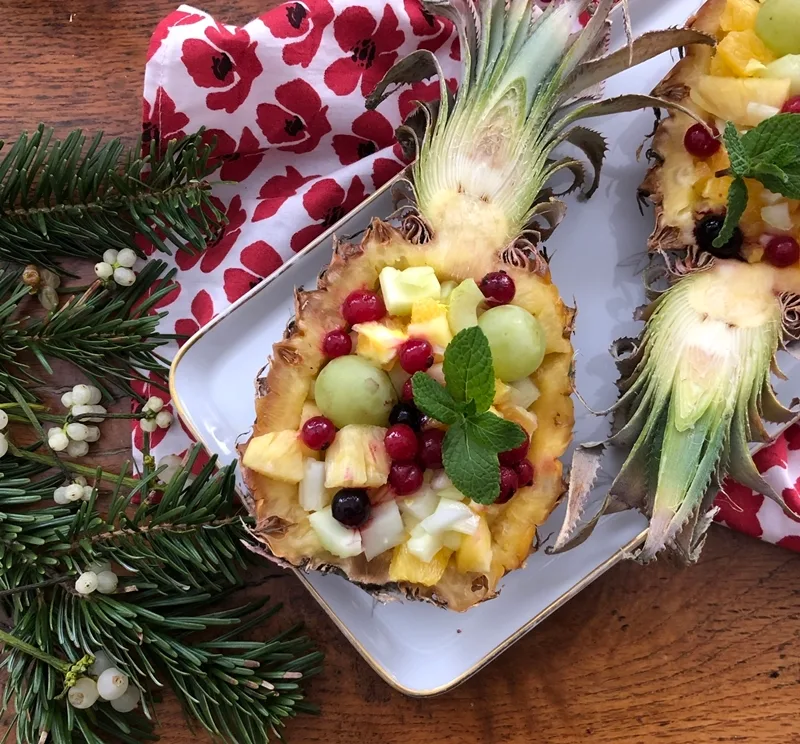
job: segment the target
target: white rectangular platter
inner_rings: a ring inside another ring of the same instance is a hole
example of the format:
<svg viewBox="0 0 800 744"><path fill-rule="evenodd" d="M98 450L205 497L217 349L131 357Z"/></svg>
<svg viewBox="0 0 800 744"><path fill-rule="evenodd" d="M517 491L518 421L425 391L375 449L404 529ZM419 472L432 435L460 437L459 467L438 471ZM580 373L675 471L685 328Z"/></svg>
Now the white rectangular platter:
<svg viewBox="0 0 800 744"><path fill-rule="evenodd" d="M441 693L465 680L619 560L641 538L646 521L636 512L605 516L590 539L575 550L556 556L535 552L524 567L502 580L500 596L461 615L416 602L377 603L365 592L336 575L300 575L310 591L362 656L389 684L408 695L425 696ZM645 301L640 272L646 264L645 245L652 223L652 214L640 215L635 194L647 164L636 161L636 150L652 127L654 114L648 111L600 120L598 126L608 139L609 149L600 189L588 204L570 203L568 216L548 244L553 276L565 300L577 302L578 314L575 337L578 390L594 409L604 409L616 399L616 370L607 349L616 337L637 334L640 326L632 321L633 309ZM392 211L390 194L385 188L206 326L184 346L172 365L171 396L181 416L200 441L225 463L235 457L235 443L253 425L253 381L293 313L292 291L298 286L312 287L330 257L332 232L345 237L361 231L373 216L385 216ZM697 9L700 0L633 0L632 9L634 33L680 25ZM666 54L608 82L605 95L650 91L677 60ZM575 443L605 438L609 420L593 416L576 400ZM559 529L564 507L558 509L539 532L544 539ZM625 41L619 21L612 40L612 49ZM618 465L611 457L605 464L606 473L613 473ZM789 400L793 393L783 382L782 399Z"/></svg>

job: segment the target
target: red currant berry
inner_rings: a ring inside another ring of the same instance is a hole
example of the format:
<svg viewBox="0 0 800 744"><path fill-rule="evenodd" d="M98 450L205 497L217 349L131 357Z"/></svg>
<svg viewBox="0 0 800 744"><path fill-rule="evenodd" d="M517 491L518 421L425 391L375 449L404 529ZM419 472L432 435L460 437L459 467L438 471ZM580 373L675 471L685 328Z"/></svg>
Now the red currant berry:
<svg viewBox="0 0 800 744"><path fill-rule="evenodd" d="M333 422L329 419L323 416L317 416L309 419L302 425L300 434L302 442L311 449L319 451L327 449L334 440L336 432Z"/></svg>
<svg viewBox="0 0 800 744"><path fill-rule="evenodd" d="M517 474L519 487L525 487L533 485L534 475L534 469L529 460L524 459L516 465L515 469Z"/></svg>
<svg viewBox="0 0 800 744"><path fill-rule="evenodd" d="M402 496L411 494L415 492L422 486L423 480L423 472L419 465L413 462L393 462L391 466L388 480L390 485L396 494Z"/></svg>
<svg viewBox="0 0 800 744"><path fill-rule="evenodd" d="M793 96L786 100L781 109L781 113L793 113L795 114L800 113L800 96Z"/></svg>
<svg viewBox="0 0 800 744"><path fill-rule="evenodd" d="M518 489L519 483L517 472L513 469L509 467L500 465L500 494L494 503L501 504L508 502Z"/></svg>
<svg viewBox="0 0 800 744"><path fill-rule="evenodd" d="M372 291L366 290L357 290L350 293L345 299L342 305L341 311L346 322L351 325L372 321L378 321L386 315L386 309L382 298Z"/></svg>
<svg viewBox="0 0 800 744"><path fill-rule="evenodd" d="M419 460L426 469L437 469L442 468L442 445L445 434L441 429L434 428L423 431L420 435L419 440Z"/></svg>
<svg viewBox="0 0 800 744"><path fill-rule="evenodd" d="M352 340L349 334L340 328L327 333L323 341L323 351L327 357L331 359L350 354L352 350Z"/></svg>
<svg viewBox="0 0 800 744"><path fill-rule="evenodd" d="M403 384L401 395L401 399L406 402L409 402L413 401L413 387L411 377Z"/></svg>
<svg viewBox="0 0 800 744"><path fill-rule="evenodd" d="M776 267L783 268L796 263L800 257L800 246L796 240L791 236L777 235L770 239L765 248L764 257L765 261Z"/></svg>
<svg viewBox="0 0 800 744"><path fill-rule="evenodd" d="M526 431L525 434L525 440L522 444L515 448L499 454L498 458L501 465L514 466L525 458L528 452L530 444L530 438Z"/></svg>
<svg viewBox="0 0 800 744"><path fill-rule="evenodd" d="M504 271L489 272L481 279L479 287L483 295L494 305L508 304L512 301L515 295L515 284L512 278Z"/></svg>
<svg viewBox="0 0 800 744"><path fill-rule="evenodd" d="M417 455L418 445L416 434L412 428L405 424L397 424L389 428L384 437L384 443L387 453L392 460L398 461L406 461L411 460Z"/></svg>
<svg viewBox="0 0 800 744"><path fill-rule="evenodd" d="M410 374L421 371L425 371L433 365L434 361L432 345L426 340L419 338L411 338L401 346L399 354L399 361L403 370Z"/></svg>
<svg viewBox="0 0 800 744"><path fill-rule="evenodd" d="M710 131L707 127L700 123L696 123L687 130L684 139L684 146L688 153L699 158L707 158L712 156L720 149L721 145L720 141L716 138L716 130Z"/></svg>

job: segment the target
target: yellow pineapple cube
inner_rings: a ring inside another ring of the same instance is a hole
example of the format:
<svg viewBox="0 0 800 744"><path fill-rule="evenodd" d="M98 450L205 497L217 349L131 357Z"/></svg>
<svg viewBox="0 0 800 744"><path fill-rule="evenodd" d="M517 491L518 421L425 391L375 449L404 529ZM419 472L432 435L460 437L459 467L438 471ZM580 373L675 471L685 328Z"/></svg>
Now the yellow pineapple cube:
<svg viewBox="0 0 800 744"><path fill-rule="evenodd" d="M406 542L395 548L389 570L390 580L396 582L408 582L428 586L433 586L439 581L444 573L453 551L444 547L439 550L429 562L425 562L409 552Z"/></svg>
<svg viewBox="0 0 800 744"><path fill-rule="evenodd" d="M748 68L748 63L755 61L765 65L775 60L775 56L753 30L730 31L717 46L716 53L733 72L739 77L751 77L757 70L752 67Z"/></svg>
<svg viewBox="0 0 800 744"><path fill-rule="evenodd" d="M383 442L386 429L381 427L364 425L346 425L338 431L333 442L325 453L325 488L353 487L360 488L378 487L387 483L390 466L390 460Z"/></svg>
<svg viewBox="0 0 800 744"><path fill-rule="evenodd" d="M750 30L754 29L756 19L759 9L759 3L755 0L728 0L720 19L720 29L725 32Z"/></svg>
<svg viewBox="0 0 800 744"><path fill-rule="evenodd" d="M354 325L353 329L358 335L356 353L379 366L386 367L392 364L398 354L399 348L407 339L408 335L403 329L401 324L390 321L386 323L371 321Z"/></svg>
<svg viewBox="0 0 800 744"><path fill-rule="evenodd" d="M727 197L730 186L733 180L731 176L723 176L725 177L709 178L702 192L702 197L715 205L727 204Z"/></svg>
<svg viewBox="0 0 800 744"><path fill-rule="evenodd" d="M439 301L430 298L426 298L413 303L411 313L411 321L408 327L408 336L413 337L426 338L434 347L439 347L443 350L450 342L452 335L447 318L447 306Z"/></svg>
<svg viewBox="0 0 800 744"><path fill-rule="evenodd" d="M521 407L513 405L503 405L498 408L502 417L519 425L527 432L531 437L538 427L538 419L535 413L528 411Z"/></svg>
<svg viewBox="0 0 800 744"><path fill-rule="evenodd" d="M710 75L699 75L690 90L690 100L701 108L719 118L729 120L739 124L745 125L749 122L748 105L754 103L780 108L788 97L791 81L783 78L768 79L764 78L719 77Z"/></svg>
<svg viewBox="0 0 800 744"><path fill-rule="evenodd" d="M304 403L302 410L300 423L300 427L308 420L312 418L318 417L323 415L321 411L314 401L308 400Z"/></svg>
<svg viewBox="0 0 800 744"><path fill-rule="evenodd" d="M510 403L513 391L511 386L503 382L499 378L495 378L495 395L493 401L493 406L499 406Z"/></svg>
<svg viewBox="0 0 800 744"><path fill-rule="evenodd" d="M481 517L478 529L471 535L464 536L456 554L456 565L460 572L473 572L488 573L491 567L492 555L491 533L486 519Z"/></svg>
<svg viewBox="0 0 800 744"><path fill-rule="evenodd" d="M711 59L709 68L709 72L712 76L729 77L736 77L735 71L729 67L721 55L715 54Z"/></svg>
<svg viewBox="0 0 800 744"><path fill-rule="evenodd" d="M298 483L302 480L304 471L304 456L297 430L283 430L257 436L250 440L242 460L244 466L271 478L288 483Z"/></svg>

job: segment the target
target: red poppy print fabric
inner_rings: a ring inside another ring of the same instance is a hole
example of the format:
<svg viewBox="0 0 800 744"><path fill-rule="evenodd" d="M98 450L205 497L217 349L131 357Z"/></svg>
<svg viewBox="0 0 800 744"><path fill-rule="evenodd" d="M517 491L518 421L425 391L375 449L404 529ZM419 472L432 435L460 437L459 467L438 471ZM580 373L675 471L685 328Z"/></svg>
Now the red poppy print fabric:
<svg viewBox="0 0 800 744"><path fill-rule="evenodd" d="M214 142L213 156L222 163L215 192L216 206L227 213L229 224L201 256L178 251L167 259L176 270L173 291L159 302L158 310L167 310L160 329L178 337L170 353L174 354L185 339L276 271L283 263L399 172L405 164L393 132L419 101L436 99L440 90L436 80L416 84L385 101L377 111L365 111L364 98L395 62L418 48L437 54L449 89L455 92L460 71L460 48L451 22L425 12L419 0L291 0L240 27L223 24L201 10L182 5L164 18L154 31L148 49L144 83L143 140L163 149L170 139L204 128L207 142ZM736 530L800 551L800 522L785 517L774 503L736 484L727 484L717 500L719 521ZM758 464L767 479L800 511L800 428L793 428L778 444L759 455ZM152 436L156 458L185 452L192 438L178 422ZM141 396L160 395L170 410L168 396L154 378L140 385ZM141 449L143 432L136 427L133 434L134 449Z"/></svg>

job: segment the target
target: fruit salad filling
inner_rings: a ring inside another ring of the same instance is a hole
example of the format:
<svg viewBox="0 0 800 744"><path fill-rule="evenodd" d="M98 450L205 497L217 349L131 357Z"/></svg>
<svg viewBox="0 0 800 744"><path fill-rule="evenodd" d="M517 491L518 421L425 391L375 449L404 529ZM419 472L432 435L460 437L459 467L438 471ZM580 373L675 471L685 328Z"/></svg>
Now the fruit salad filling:
<svg viewBox="0 0 800 744"><path fill-rule="evenodd" d="M298 498L322 547L340 559L364 555L367 560L393 549L390 577L401 582L413 573L414 581L430 587L439 581L452 557L459 572L489 572L492 564L491 520L519 491L533 487L536 475L529 457L531 435L537 428L537 416L529 410L540 394L532 378L545 356L545 334L536 316L514 303L516 288L513 279L503 271L488 272L481 280L442 281L430 266L415 266L401 270L388 266L379 271L377 287L352 291L340 305L341 326L323 336L324 362L304 406L300 429L269 432L251 439L242 460L247 468L277 481L299 485Z"/></svg>
<svg viewBox="0 0 800 744"><path fill-rule="evenodd" d="M800 4L795 0L725 0L718 4L718 18L712 19L716 26L717 48L701 50L707 57L685 82L689 85L688 104L707 124L693 123L688 116L675 117L683 128L682 145L685 157L675 157L675 152L664 153L671 179L677 187L665 194L665 207L671 224L696 222L694 237L699 248L721 258L740 258L752 263L763 261L780 268L796 265L800 259L800 200L776 193L754 178L745 178L747 205L732 236L721 245L713 241L720 232L734 177L727 148L722 147L721 136L728 121L742 134L780 113L800 113L800 34L797 30L800 19Z"/></svg>

